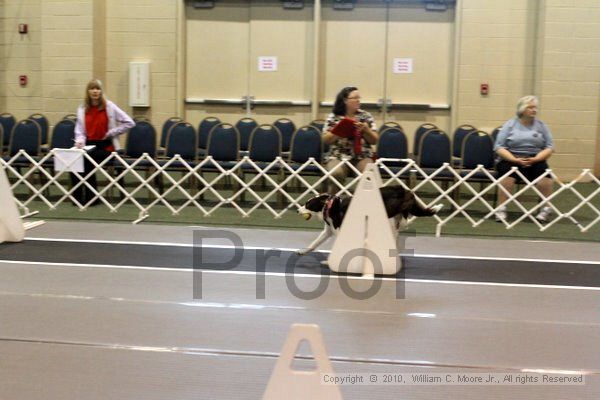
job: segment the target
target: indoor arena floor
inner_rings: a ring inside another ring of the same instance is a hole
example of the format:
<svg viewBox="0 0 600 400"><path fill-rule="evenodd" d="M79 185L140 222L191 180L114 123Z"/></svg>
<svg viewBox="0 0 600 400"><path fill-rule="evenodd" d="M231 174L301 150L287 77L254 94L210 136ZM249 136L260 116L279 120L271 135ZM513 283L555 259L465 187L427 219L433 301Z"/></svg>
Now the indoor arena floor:
<svg viewBox="0 0 600 400"><path fill-rule="evenodd" d="M292 323L318 324L335 372L363 374L550 373L567 376L583 374L585 385L342 385L343 399L597 399L600 392L600 243L413 237L406 238L403 274L378 280L379 290L368 292L374 281L352 276L331 275L319 263L326 251L298 260L292 250L306 246L319 232L66 222L50 222L28 231L25 242L0 244L0 399L261 399ZM233 257L231 233L240 239L244 248L234 266L226 262ZM202 237L202 263L194 247ZM321 295L307 295L323 284Z"/></svg>

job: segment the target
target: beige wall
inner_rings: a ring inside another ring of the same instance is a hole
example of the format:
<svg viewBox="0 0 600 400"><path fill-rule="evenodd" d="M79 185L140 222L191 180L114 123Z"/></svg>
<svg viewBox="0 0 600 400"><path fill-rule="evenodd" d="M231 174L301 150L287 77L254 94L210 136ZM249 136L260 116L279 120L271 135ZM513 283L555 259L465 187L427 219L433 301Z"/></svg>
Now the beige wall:
<svg viewBox="0 0 600 400"><path fill-rule="evenodd" d="M386 77L386 97L394 103L451 105L452 101L452 88L454 61L453 54L456 40L455 29L455 10L451 8L444 12L427 12L421 4L391 3L387 36L387 65L385 69ZM386 121L393 121L401 124L408 136L409 149L413 148L413 134L418 127L425 122L433 124L450 134L453 127L451 121L451 111L446 110L430 111L411 111L394 109L382 118ZM414 74L394 74L391 67L393 58L406 58L412 58L414 62Z"/></svg>
<svg viewBox="0 0 600 400"><path fill-rule="evenodd" d="M66 7L65 1L42 0L40 4L41 22L39 28L41 36L41 55L39 61L42 67L39 82L41 98L42 107L36 112L41 112L54 124L66 114L76 112L76 108L83 98L86 83L93 75L94 62L96 58L93 45L94 29L94 5L92 0L73 2Z"/></svg>
<svg viewBox="0 0 600 400"><path fill-rule="evenodd" d="M5 31L7 24L5 17L5 0L0 0L0 110L6 110L6 92L5 88L6 84L6 66L7 62L6 53L6 48L5 44L6 40L5 35L6 37Z"/></svg>
<svg viewBox="0 0 600 400"><path fill-rule="evenodd" d="M1 57L5 75L0 90L1 103L3 107L2 112L11 112L18 119L26 118L32 113L43 109L41 78L41 11L41 0L32 0L16 1L4 0L0 14L3 16L1 30L4 42L3 53ZM20 35L17 30L18 23L28 23L29 33L25 35ZM19 75L27 75L30 83L25 87L20 87L18 81Z"/></svg>
<svg viewBox="0 0 600 400"><path fill-rule="evenodd" d="M513 115L518 98L534 92L534 64L536 55L535 42L539 0L507 0L501 1L479 0L462 0L457 11L459 20L459 38L457 60L456 102L454 120L456 124L468 123L490 132ZM490 93L486 96L480 94L480 83L489 83Z"/></svg>
<svg viewBox="0 0 600 400"><path fill-rule="evenodd" d="M104 80L106 95L129 113L147 115L154 120L161 121L176 114L175 88L176 84L176 51L177 3L158 0L133 0L126 2L107 0L25 0L4 0L1 4L3 53L1 59L0 70L4 77L0 94L1 110L11 112L19 119L25 118L33 112L42 112L48 117L52 125L66 114L75 112L83 97L86 83L94 76ZM151 108L132 109L128 104L128 61L151 60ZM17 26L20 22L29 24L29 32L26 36L17 34ZM18 85L18 77L21 73L29 75L29 84L23 88Z"/></svg>
<svg viewBox="0 0 600 400"><path fill-rule="evenodd" d="M144 115L150 118L158 127L164 120L177 114L176 90L177 86L177 42L178 6L176 1L152 0L106 0L106 68L107 94L116 101L121 107L134 115ZM132 61L150 61L150 85L151 91L150 108L137 108L133 110L128 105L129 90L128 83L128 64Z"/></svg>
<svg viewBox="0 0 600 400"><path fill-rule="evenodd" d="M526 94L534 94L540 97L540 118L549 125L555 140L556 153L550 161L552 168L565 178L573 178L584 168L596 168L596 174L600 174L600 157L598 153L600 94L600 1L551 0L508 0L501 2L490 0L462 0L460 10L460 45L458 66L456 122L469 122L488 131L513 115L517 99ZM479 85L482 81L490 84L490 95L479 96Z"/></svg>
<svg viewBox="0 0 600 400"><path fill-rule="evenodd" d="M0 112L12 112L19 120L37 111L46 114L52 125L63 115L74 111L81 100L85 83L93 76L104 78L106 94L132 115L148 115L158 128L166 118L180 113L195 125L205 115L216 113L238 117L244 114L244 110L219 107L183 106L186 80L185 61L185 16L183 1L141 0L0 0ZM395 112L379 118L401 122L411 136L414 127L421 122L437 122L449 131L461 123L469 123L489 131L514 115L515 101L523 95L533 93L541 97L541 116L555 136L557 153L551 158L551 166L565 179L572 177L583 168L595 168L600 175L600 2L593 0L458 0L452 36L454 51L451 59L454 80L448 85L452 112ZM128 105L128 62L151 61L151 107L131 109ZM302 121L309 119L306 108L264 108L256 110L258 118L267 121L278 115L290 115ZM320 98L328 97L338 85L326 79L327 73L320 73ZM264 28L271 24L281 30L281 23L264 21L256 21L257 32L264 36ZM310 52L301 48L303 63L311 72ZM18 35L17 23L29 23L29 35ZM304 80L301 85L302 95L310 98L312 85ZM437 48L436 38L423 38L423 48ZM479 95L479 85L483 81L490 85L490 95ZM18 77L21 73L29 76L29 84L23 88L18 85ZM372 60L379 75L386 60ZM345 79L360 82L366 71ZM308 44L312 43L310 28L303 28ZM323 38L332 33L331 27L323 27ZM389 40L400 34L391 27ZM282 85L278 85L273 96L278 95ZM328 111L320 108L319 116ZM324 9L324 17L332 12Z"/></svg>
<svg viewBox="0 0 600 400"><path fill-rule="evenodd" d="M541 99L544 120L552 129L556 142L557 153L552 159L552 166L560 170L563 175L571 176L580 173L583 168L593 168L600 158L597 149L597 144L600 139L599 121L600 99L600 2L590 1L545 0L544 19L541 22L540 54L541 66L537 79L538 93ZM596 173L600 176L600 169L596 169Z"/></svg>

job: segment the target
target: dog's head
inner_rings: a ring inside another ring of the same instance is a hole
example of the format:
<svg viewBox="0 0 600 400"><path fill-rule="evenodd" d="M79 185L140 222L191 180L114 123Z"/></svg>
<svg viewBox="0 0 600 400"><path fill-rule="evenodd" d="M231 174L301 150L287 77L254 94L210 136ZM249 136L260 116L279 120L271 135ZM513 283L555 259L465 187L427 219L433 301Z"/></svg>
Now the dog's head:
<svg viewBox="0 0 600 400"><path fill-rule="evenodd" d="M327 194L321 194L310 199L302 206L298 209L298 213L302 215L305 220L309 220L313 215L317 215L322 213L327 201L331 196Z"/></svg>

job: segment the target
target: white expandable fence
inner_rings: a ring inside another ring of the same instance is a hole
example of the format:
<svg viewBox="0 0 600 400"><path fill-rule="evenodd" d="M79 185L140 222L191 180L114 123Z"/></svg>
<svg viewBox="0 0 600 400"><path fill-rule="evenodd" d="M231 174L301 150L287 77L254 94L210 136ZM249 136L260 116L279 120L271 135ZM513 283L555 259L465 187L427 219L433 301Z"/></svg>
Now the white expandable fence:
<svg viewBox="0 0 600 400"><path fill-rule="evenodd" d="M94 167L90 173L71 173L76 176L75 185L71 185L69 167L76 161L59 159L64 165L61 171L54 171L55 157L62 157L60 152L52 150L40 157L31 157L23 150L9 159L0 159L0 163L10 180L13 193L21 193L15 198L22 214L27 214L34 201L42 201L51 211L64 202L72 202L83 211L96 199L115 213L126 204L134 205L140 212L134 224L147 218L155 207L164 206L175 216L188 207L194 207L205 217L226 205L245 218L261 207L268 210L274 218L279 218L288 211L294 211L309 198L321 192L327 183L337 185L340 194L351 195L360 177L360 172L349 162L340 163L336 168L347 168L354 173L344 182L337 181L329 170L312 158L302 164L292 163L280 157L268 163L258 163L245 156L235 162L218 162L209 156L197 161L185 160L178 155L169 159L155 159L146 154L137 159L129 159L116 152L98 164L81 149L82 154ZM385 186L397 184L413 191L419 202L426 206L432 206L441 202L446 204L445 212L434 217L437 221L436 235L440 235L443 228L458 217L464 217L475 227L492 217L501 205L495 202L496 190L504 190L499 182L502 178L481 166L466 172L445 164L436 169L422 169L414 160L376 159ZM571 182L563 182L549 169L532 183L522 176L524 181L508 198L506 204L522 213L517 219L502 221L507 229L513 229L525 221L531 221L542 231L550 229L561 220L570 221L584 233L600 221L600 181L589 169L585 169ZM76 188L83 185L93 191L95 197L83 204L78 203L73 195ZM554 181L555 191L546 198L536 188L537 181L546 177ZM546 205L554 210L553 218L547 223L540 223L535 216ZM99 185L95 191L84 177L97 173ZM588 189L582 193L577 188L577 183L587 182ZM556 205L557 196L561 196L562 209ZM585 222L578 221L579 215L585 215ZM212 197L211 202L204 199L208 194Z"/></svg>

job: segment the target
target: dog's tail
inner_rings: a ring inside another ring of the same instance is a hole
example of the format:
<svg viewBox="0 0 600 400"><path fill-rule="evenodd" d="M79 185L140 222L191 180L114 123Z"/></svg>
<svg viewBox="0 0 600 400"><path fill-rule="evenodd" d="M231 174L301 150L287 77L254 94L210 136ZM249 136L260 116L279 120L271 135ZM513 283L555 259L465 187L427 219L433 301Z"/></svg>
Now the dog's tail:
<svg viewBox="0 0 600 400"><path fill-rule="evenodd" d="M442 204L438 204L432 207L428 208L423 207L415 201L409 212L410 212L410 214L417 217L432 216L436 214L443 206Z"/></svg>

